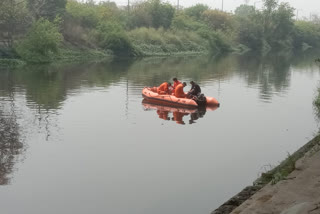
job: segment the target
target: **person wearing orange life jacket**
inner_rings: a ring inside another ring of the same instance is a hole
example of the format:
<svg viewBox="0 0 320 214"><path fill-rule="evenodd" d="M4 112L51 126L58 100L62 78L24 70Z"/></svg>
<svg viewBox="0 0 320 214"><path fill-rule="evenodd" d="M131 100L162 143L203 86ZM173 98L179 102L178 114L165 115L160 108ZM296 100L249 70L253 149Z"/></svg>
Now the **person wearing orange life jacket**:
<svg viewBox="0 0 320 214"><path fill-rule="evenodd" d="M186 95L183 90L183 89L186 85L186 84L184 81L183 83L178 85L175 89L174 94L177 98L185 98L186 96Z"/></svg>
<svg viewBox="0 0 320 214"><path fill-rule="evenodd" d="M175 89L180 83L181 85L181 82L176 79L178 78L173 78L173 93Z"/></svg>
<svg viewBox="0 0 320 214"><path fill-rule="evenodd" d="M163 82L165 83L163 83L157 88L157 92L159 95L162 94L160 95L167 94L169 93L169 88L171 85L171 83Z"/></svg>

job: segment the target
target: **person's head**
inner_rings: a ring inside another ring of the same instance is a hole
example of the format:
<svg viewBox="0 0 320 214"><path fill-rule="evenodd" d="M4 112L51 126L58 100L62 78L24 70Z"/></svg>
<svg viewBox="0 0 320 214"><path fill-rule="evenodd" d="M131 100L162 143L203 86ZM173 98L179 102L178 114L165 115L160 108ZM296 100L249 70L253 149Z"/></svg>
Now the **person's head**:
<svg viewBox="0 0 320 214"><path fill-rule="evenodd" d="M190 84L193 85L195 84L194 81L190 81Z"/></svg>
<svg viewBox="0 0 320 214"><path fill-rule="evenodd" d="M168 86L171 86L172 85L169 81L168 84Z"/></svg>
<svg viewBox="0 0 320 214"><path fill-rule="evenodd" d="M173 78L174 83L176 81L178 81L177 78Z"/></svg>
<svg viewBox="0 0 320 214"><path fill-rule="evenodd" d="M183 82L183 86L185 87L187 85L186 82Z"/></svg>

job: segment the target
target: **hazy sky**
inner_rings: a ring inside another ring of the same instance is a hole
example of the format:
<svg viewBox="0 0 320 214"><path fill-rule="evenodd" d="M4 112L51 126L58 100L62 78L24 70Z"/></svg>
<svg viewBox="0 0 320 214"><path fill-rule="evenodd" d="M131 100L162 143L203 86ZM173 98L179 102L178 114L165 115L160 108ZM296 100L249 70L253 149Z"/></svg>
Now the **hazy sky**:
<svg viewBox="0 0 320 214"><path fill-rule="evenodd" d="M238 6L245 3L246 1L246 0L197 0L199 1L193 0L179 0L181 5L185 7L188 7L196 4L199 3L205 4L212 8L217 8L221 9L222 5L222 1L223 1L224 5L224 10L227 11L232 11ZM298 17L300 17L304 16L309 17L310 13L316 13L320 14L320 0L279 0L279 2L287 2L293 7L297 9L298 9ZM257 8L261 8L262 4L262 1L256 0L247 0L249 5L254 5L255 2ZM115 2L119 5L127 5L128 1L129 0L109 0ZM177 5L177 0L163 0L172 4L173 5ZM135 2L138 0L130 0L130 2Z"/></svg>

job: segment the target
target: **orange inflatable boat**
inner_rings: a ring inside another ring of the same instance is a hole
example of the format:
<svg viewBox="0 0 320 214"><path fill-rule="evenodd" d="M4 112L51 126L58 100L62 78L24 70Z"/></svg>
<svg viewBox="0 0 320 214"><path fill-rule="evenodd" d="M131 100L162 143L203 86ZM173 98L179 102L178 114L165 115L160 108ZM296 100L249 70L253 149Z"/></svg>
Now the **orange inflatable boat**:
<svg viewBox="0 0 320 214"><path fill-rule="evenodd" d="M142 91L142 96L149 102L162 105L166 105L170 106L188 108L196 108L200 107L198 104L195 100L186 98L178 98L173 95L159 95L156 91L156 87L151 88L149 87L145 87ZM201 107L219 107L221 105L220 104L215 98L206 96L206 103L202 106Z"/></svg>

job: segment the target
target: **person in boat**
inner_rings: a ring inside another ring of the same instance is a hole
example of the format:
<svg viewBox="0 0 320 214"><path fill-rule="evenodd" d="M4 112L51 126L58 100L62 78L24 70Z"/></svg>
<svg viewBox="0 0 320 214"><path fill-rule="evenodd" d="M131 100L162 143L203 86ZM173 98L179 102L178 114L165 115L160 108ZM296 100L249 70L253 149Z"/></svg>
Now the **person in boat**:
<svg viewBox="0 0 320 214"><path fill-rule="evenodd" d="M175 89L180 83L181 85L181 82L175 77L174 79L173 77L173 93Z"/></svg>
<svg viewBox="0 0 320 214"><path fill-rule="evenodd" d="M174 91L174 95L178 98L185 98L186 96L186 95L183 90L183 88L187 85L184 81L183 83L178 85L175 89Z"/></svg>
<svg viewBox="0 0 320 214"><path fill-rule="evenodd" d="M169 88L171 85L171 83L165 82L163 83L157 88L157 92L160 96L161 93L161 95L165 94L169 94Z"/></svg>
<svg viewBox="0 0 320 214"><path fill-rule="evenodd" d="M191 81L190 84L191 84L191 88L187 94L187 97L190 98L197 97L201 94L201 90L200 86L193 81Z"/></svg>
<svg viewBox="0 0 320 214"><path fill-rule="evenodd" d="M168 94L171 95L174 93L174 89L172 84L171 83L168 87Z"/></svg>

